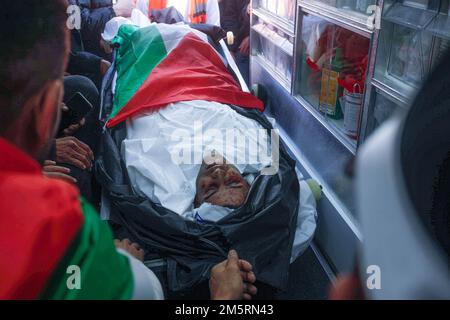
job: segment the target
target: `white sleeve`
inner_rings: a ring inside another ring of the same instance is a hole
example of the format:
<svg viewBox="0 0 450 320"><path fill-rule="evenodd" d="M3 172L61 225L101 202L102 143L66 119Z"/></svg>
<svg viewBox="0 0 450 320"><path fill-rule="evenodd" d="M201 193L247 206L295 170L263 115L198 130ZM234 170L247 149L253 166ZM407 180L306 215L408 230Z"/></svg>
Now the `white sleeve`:
<svg viewBox="0 0 450 320"><path fill-rule="evenodd" d="M217 0L208 0L207 3L206 11L207 17L207 24L211 24L213 25L220 26L220 12L218 2Z"/></svg>
<svg viewBox="0 0 450 320"><path fill-rule="evenodd" d="M147 18L148 16L149 0L138 0L136 6L136 8L140 10Z"/></svg>
<svg viewBox="0 0 450 320"><path fill-rule="evenodd" d="M121 249L116 249L119 253L127 257L129 260L134 282L133 294L132 299L135 300L164 300L164 295L161 284L155 274L140 261L132 256L127 252Z"/></svg>
<svg viewBox="0 0 450 320"><path fill-rule="evenodd" d="M291 257L291 263L301 254L305 251L313 239L316 228L317 213L316 208L316 201L312 192L308 185L305 181L300 181L300 190L299 205L297 223L297 228L295 234L292 250Z"/></svg>

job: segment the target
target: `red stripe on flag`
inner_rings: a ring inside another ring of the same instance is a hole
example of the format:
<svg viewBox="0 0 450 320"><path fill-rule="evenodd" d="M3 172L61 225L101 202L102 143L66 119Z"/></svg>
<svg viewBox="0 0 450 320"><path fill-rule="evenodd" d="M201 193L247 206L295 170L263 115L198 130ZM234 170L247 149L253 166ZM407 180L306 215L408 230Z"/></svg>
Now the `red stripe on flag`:
<svg viewBox="0 0 450 320"><path fill-rule="evenodd" d="M211 101L264 111L264 105L261 101L249 93L243 92L229 72L218 55L210 45L202 40L193 33L189 33L182 39L177 47L152 71L147 79L132 98L115 117L109 120L107 126L110 128L127 119L145 110L161 108L168 104L182 101L199 100Z"/></svg>

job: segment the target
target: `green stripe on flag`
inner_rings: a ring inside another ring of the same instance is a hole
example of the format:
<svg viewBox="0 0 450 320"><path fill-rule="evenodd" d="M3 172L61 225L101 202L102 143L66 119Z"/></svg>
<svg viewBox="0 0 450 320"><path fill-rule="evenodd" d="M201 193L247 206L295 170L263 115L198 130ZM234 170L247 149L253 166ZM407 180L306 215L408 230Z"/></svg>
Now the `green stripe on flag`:
<svg viewBox="0 0 450 320"><path fill-rule="evenodd" d="M142 85L156 66L167 56L167 52L164 41L158 29L155 25L140 29L132 25L122 25L118 33L113 42L120 45L116 59L117 73L117 79L113 109L110 118L114 117L128 102Z"/></svg>
<svg viewBox="0 0 450 320"><path fill-rule="evenodd" d="M81 203L84 216L84 221L83 226L72 244L68 249L64 257L59 263L50 280L40 297L42 299L54 299L59 300L66 299L70 300L87 299L131 299L134 286L132 273L128 258L118 253L113 242L112 233L109 227L105 222L101 221L95 209L82 199ZM74 266L79 267L80 273L80 289L75 288L69 289L68 282L74 284L71 281L75 272L68 272L70 266Z"/></svg>

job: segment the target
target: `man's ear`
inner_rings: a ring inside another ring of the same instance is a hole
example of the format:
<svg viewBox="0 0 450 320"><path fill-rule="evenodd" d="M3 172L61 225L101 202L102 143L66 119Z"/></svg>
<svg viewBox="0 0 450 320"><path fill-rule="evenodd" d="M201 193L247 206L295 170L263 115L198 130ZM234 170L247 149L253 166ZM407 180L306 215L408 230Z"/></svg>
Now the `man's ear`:
<svg viewBox="0 0 450 320"><path fill-rule="evenodd" d="M63 83L60 79L49 81L44 88L39 91L36 95L27 102L27 107L23 109L27 114L22 115L23 122L22 125L27 125L26 135L22 144L24 144L30 155L34 157L38 156L48 144L50 140L54 138L59 124L60 116L60 107L63 91Z"/></svg>

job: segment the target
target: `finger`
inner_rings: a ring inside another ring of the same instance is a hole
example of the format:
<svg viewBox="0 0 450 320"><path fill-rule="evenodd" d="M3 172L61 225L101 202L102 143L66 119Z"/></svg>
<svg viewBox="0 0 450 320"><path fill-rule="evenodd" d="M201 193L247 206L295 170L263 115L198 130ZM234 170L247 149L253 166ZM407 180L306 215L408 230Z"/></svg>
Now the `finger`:
<svg viewBox="0 0 450 320"><path fill-rule="evenodd" d="M239 262L240 269L243 271L248 272L252 271L253 269L252 265L247 261L242 259L240 259Z"/></svg>
<svg viewBox="0 0 450 320"><path fill-rule="evenodd" d="M229 267L234 267L239 268L239 258L237 252L234 250L230 250L228 254L228 257L226 266Z"/></svg>
<svg viewBox="0 0 450 320"><path fill-rule="evenodd" d="M245 272L241 271L241 276L244 282L252 283L256 282L256 277L254 273L252 272Z"/></svg>
<svg viewBox="0 0 450 320"><path fill-rule="evenodd" d="M138 243L133 243L130 245L138 250L140 250L140 247Z"/></svg>
<svg viewBox="0 0 450 320"><path fill-rule="evenodd" d="M79 123L80 128L81 127L85 125L86 121L86 119L84 118L82 118Z"/></svg>
<svg viewBox="0 0 450 320"><path fill-rule="evenodd" d="M91 163L86 154L83 154L73 150L71 156L73 157L70 159L80 161L82 165L81 166L80 168L82 169L86 169L91 167Z"/></svg>
<svg viewBox="0 0 450 320"><path fill-rule="evenodd" d="M212 268L211 272L212 274L216 272L218 272L218 270L222 270L226 267L227 263L227 260L225 260L217 264Z"/></svg>
<svg viewBox="0 0 450 320"><path fill-rule="evenodd" d="M72 150L72 156L81 161L82 161L85 167L85 168L82 169L91 168L91 165L92 167L91 158L89 152L86 151L82 144L83 143L78 140L74 140L74 144Z"/></svg>
<svg viewBox="0 0 450 320"><path fill-rule="evenodd" d="M67 136L72 136L80 127L80 125L78 124L75 124L71 125L67 128L63 130L64 135Z"/></svg>
<svg viewBox="0 0 450 320"><path fill-rule="evenodd" d="M88 145L84 143L77 139L78 145L80 147L87 153L92 160L94 159L94 156L92 151Z"/></svg>
<svg viewBox="0 0 450 320"><path fill-rule="evenodd" d="M65 167L54 165L49 165L51 166L47 166L44 168L45 172L54 173L59 173L68 174L72 171L70 169Z"/></svg>
<svg viewBox="0 0 450 320"><path fill-rule="evenodd" d="M246 272L241 271L240 273L241 275L242 280L245 282L249 282L248 279L248 273Z"/></svg>
<svg viewBox="0 0 450 320"><path fill-rule="evenodd" d="M70 183L76 183L77 181L76 179L68 175L62 173L54 172L46 172L43 174L47 177L54 179L60 179Z"/></svg>
<svg viewBox="0 0 450 320"><path fill-rule="evenodd" d="M75 137L71 137L71 139L73 143L73 149L77 150L80 153L84 155L88 155L90 150L90 148L85 144L76 138Z"/></svg>
<svg viewBox="0 0 450 320"><path fill-rule="evenodd" d="M61 106L61 108L63 112L68 112L69 110L69 109L66 104L63 103Z"/></svg>
<svg viewBox="0 0 450 320"><path fill-rule="evenodd" d="M244 284L242 296L242 299L245 300L250 300L252 299L252 295L249 291L248 285L245 282Z"/></svg>
<svg viewBox="0 0 450 320"><path fill-rule="evenodd" d="M44 166L49 166L56 165L56 162L51 160L45 160L44 162Z"/></svg>
<svg viewBox="0 0 450 320"><path fill-rule="evenodd" d="M86 168L85 164L81 161L73 157L72 157L68 159L64 162L67 162L81 169L85 170Z"/></svg>
<svg viewBox="0 0 450 320"><path fill-rule="evenodd" d="M126 238L122 240L123 243L129 246L130 244L131 246L131 241L127 238Z"/></svg>
<svg viewBox="0 0 450 320"><path fill-rule="evenodd" d="M64 136L68 137L66 136L71 136L72 134L71 130L67 128L63 130L63 131Z"/></svg>
<svg viewBox="0 0 450 320"><path fill-rule="evenodd" d="M121 242L120 240L116 239L114 239L114 242L115 246L120 246Z"/></svg>
<svg viewBox="0 0 450 320"><path fill-rule="evenodd" d="M243 296L243 300L252 300L252 296L246 293L244 293Z"/></svg>
<svg viewBox="0 0 450 320"><path fill-rule="evenodd" d="M70 125L68 129L73 132L74 132L81 128L81 124L79 123L75 124Z"/></svg>
<svg viewBox="0 0 450 320"><path fill-rule="evenodd" d="M253 296L257 294L258 290L257 290L256 286L252 285L253 284L244 283L244 293L245 293L249 294Z"/></svg>

